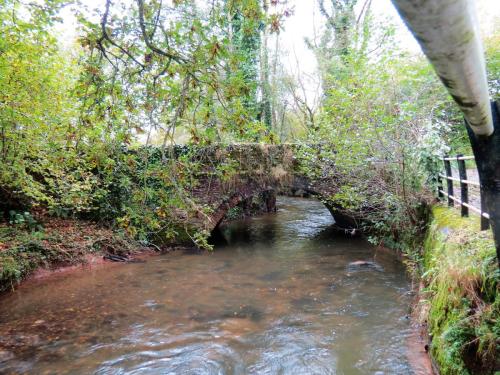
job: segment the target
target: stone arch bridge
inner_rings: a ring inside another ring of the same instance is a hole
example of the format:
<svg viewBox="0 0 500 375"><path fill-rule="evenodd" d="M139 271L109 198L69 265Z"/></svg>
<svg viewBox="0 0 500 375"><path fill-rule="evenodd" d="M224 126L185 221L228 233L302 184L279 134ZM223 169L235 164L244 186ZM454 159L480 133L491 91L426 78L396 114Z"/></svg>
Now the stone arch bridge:
<svg viewBox="0 0 500 375"><path fill-rule="evenodd" d="M189 224L195 229L211 232L219 225L229 211L236 206L244 207L255 197L259 197L261 204L261 211L271 212L275 210L276 195L280 194L306 196L314 196L321 200L330 211L339 227L347 229L358 228L357 222L354 218L339 207L334 207L328 203L328 198L338 192L339 186L336 176L334 165L326 160L321 161L321 175L313 178L304 174L304 166L299 156L307 152L317 153L318 158L321 144L313 147L294 144L269 145L264 144L247 143L225 146L218 145L205 147L195 146L175 146L170 156L176 158L189 154L191 159L197 161L201 166L201 172L198 177L199 184L191 191L192 197L198 204L208 208L209 215L201 215Z"/></svg>

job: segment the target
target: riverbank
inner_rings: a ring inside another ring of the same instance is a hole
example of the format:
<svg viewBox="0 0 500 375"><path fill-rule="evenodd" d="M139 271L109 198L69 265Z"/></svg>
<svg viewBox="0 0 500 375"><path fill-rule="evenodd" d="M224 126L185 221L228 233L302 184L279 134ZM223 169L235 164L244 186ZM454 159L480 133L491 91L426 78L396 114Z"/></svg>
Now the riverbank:
<svg viewBox="0 0 500 375"><path fill-rule="evenodd" d="M144 246L109 229L95 223L81 220L56 218L42 215L36 218L37 225L33 229L26 225L15 225L4 223L0 224L0 292L12 290L21 282L36 273L46 273L61 269L84 264L96 264L104 261L104 257L116 260L131 260L138 255L147 252L160 250Z"/></svg>
<svg viewBox="0 0 500 375"><path fill-rule="evenodd" d="M455 374L493 374L500 370L500 274L498 270L494 245L491 231L479 231L479 217L462 218L458 211L437 205L432 211L432 218L418 265L421 281L419 299L416 308L416 315L421 322L427 324L431 342L429 350L442 375Z"/></svg>

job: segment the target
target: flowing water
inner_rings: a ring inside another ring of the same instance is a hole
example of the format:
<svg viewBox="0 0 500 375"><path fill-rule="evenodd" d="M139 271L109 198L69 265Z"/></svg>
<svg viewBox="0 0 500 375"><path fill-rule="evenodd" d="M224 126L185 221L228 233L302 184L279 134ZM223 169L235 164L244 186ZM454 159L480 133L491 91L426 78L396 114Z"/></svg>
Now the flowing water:
<svg viewBox="0 0 500 375"><path fill-rule="evenodd" d="M411 329L407 315L410 302L408 281L401 263L388 252L377 250L361 239L336 235L330 227L334 220L319 201L293 198L279 198L278 213L231 223L222 228L227 244L217 245L213 253L179 252L148 258L146 262L83 270L28 283L0 299L0 373L73 374L413 374L407 355L407 342ZM361 261L375 262L367 266L352 262Z"/></svg>

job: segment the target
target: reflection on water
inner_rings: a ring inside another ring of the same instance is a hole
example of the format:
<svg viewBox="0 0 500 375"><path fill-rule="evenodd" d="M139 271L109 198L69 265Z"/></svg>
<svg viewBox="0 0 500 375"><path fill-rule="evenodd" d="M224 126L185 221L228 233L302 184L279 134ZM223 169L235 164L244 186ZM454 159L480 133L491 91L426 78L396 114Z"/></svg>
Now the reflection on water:
<svg viewBox="0 0 500 375"><path fill-rule="evenodd" d="M338 237L330 229L333 220L321 203L313 200L280 198L278 214L234 222L221 229L227 243L217 246L213 253L177 253L149 258L147 262L81 272L64 277L56 277L23 286L0 300L0 373L78 374L411 374L412 370L407 362L405 343L410 330L407 318L409 285L401 264L387 253L377 252L362 239ZM360 260L376 261L376 267L363 267L351 263Z"/></svg>

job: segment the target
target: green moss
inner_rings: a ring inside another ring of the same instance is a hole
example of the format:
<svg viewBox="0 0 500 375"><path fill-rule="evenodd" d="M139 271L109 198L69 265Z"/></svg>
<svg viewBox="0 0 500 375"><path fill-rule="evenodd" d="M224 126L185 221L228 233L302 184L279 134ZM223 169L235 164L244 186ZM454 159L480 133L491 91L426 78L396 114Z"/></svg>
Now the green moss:
<svg viewBox="0 0 500 375"><path fill-rule="evenodd" d="M495 360L500 357L499 283L500 278L496 260L496 254L491 231L480 231L479 217L462 218L456 210L441 206L433 207L433 218L424 243L423 268L423 279L427 286L425 297L429 309L427 318L432 339L431 352L439 366L442 374L467 374L471 373L490 374L496 366Z"/></svg>
<svg viewBox="0 0 500 375"><path fill-rule="evenodd" d="M438 227L442 228L474 230L476 232L480 225L480 221L479 217L475 216L465 217L461 217L456 210L447 207L441 206L436 206L432 208L433 221Z"/></svg>

